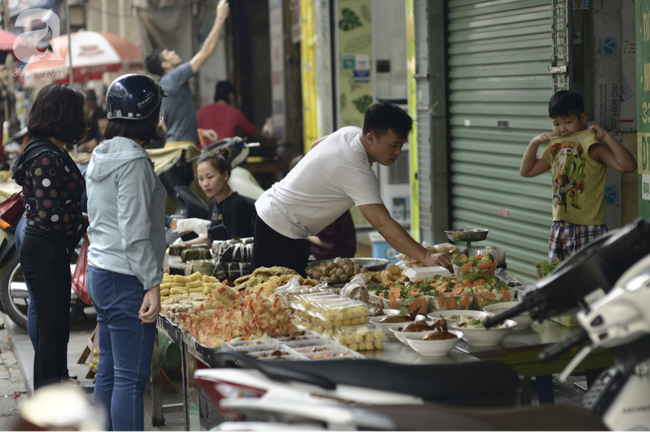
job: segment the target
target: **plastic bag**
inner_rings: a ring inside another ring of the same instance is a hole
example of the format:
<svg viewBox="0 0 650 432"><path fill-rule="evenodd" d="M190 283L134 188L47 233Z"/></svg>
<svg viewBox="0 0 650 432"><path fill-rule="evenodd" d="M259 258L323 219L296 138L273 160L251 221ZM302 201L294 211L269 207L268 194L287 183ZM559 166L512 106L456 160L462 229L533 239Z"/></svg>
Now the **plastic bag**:
<svg viewBox="0 0 650 432"><path fill-rule="evenodd" d="M188 219L178 219L177 224L177 229L173 232L177 234L182 233L189 231L193 231L197 234L199 239L205 239L209 236L207 231L210 221L197 218L190 218Z"/></svg>
<svg viewBox="0 0 650 432"><path fill-rule="evenodd" d="M366 303L369 301L369 294L366 285L365 281L361 275L357 275L348 283L344 286L341 292L342 296L349 298L353 300L359 300Z"/></svg>
<svg viewBox="0 0 650 432"><path fill-rule="evenodd" d="M87 291L86 282L87 260L89 241L87 235L84 240L80 251L72 281L72 288L77 296L85 303L92 306L92 301L89 296Z"/></svg>
<svg viewBox="0 0 650 432"><path fill-rule="evenodd" d="M24 212L24 201L21 193L15 193L6 200L0 203L0 218L15 228L20 220Z"/></svg>

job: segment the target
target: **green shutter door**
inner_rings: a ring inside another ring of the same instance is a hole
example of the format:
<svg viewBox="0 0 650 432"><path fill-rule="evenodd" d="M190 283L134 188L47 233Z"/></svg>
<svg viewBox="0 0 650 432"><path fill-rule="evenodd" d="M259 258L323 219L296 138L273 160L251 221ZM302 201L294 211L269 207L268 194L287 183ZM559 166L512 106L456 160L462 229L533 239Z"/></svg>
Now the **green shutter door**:
<svg viewBox="0 0 650 432"><path fill-rule="evenodd" d="M548 70L552 53L551 22L551 0L450 0L448 4L448 41L451 197L452 222L453 228L486 228L490 230L488 240L479 244L491 245L506 249L508 269L532 281L536 279L535 264L547 259L549 232L551 221L551 186L550 173L527 180L518 174L521 158L530 140L541 132L552 130L547 108L552 91L552 80Z"/></svg>

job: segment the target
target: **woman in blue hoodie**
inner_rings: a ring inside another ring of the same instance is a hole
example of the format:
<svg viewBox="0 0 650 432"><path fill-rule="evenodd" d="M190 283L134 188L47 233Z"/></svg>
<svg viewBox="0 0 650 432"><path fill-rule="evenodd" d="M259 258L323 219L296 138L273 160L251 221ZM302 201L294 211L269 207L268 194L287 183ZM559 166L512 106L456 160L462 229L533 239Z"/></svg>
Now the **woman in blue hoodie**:
<svg viewBox="0 0 650 432"><path fill-rule="evenodd" d="M32 137L12 167L12 176L17 184L21 185L25 204L26 225L20 251L21 268L31 288L36 312L36 327L37 331L34 366L34 388L38 389L44 385L61 382L61 371L65 369L69 334L70 291L71 287L70 256L89 223L82 215L80 203L85 184L82 175L65 148L66 144L80 142L86 135L83 109L84 97L82 93L65 85L53 84L45 87L40 91L32 106L27 127Z"/></svg>
<svg viewBox="0 0 650 432"><path fill-rule="evenodd" d="M94 394L95 404L105 407L109 419L108 430L144 430L143 394L149 374L156 329L156 320L160 310L160 283L162 279L162 265L165 252L164 213L165 190L153 170L153 163L144 148L152 139L158 139L156 131L161 119L160 106L165 92L152 78L142 74L129 74L116 79L107 90L107 116L109 120L105 133L106 139L94 151L86 172L90 245L88 255L87 288L98 315L99 347L99 362Z"/></svg>

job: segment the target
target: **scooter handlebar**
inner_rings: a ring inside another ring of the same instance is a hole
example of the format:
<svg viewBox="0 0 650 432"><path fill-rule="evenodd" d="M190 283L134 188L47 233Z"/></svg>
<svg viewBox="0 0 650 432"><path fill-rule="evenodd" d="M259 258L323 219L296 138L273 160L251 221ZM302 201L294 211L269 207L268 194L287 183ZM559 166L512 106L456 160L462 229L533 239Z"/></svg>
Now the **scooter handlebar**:
<svg viewBox="0 0 650 432"><path fill-rule="evenodd" d="M523 302L511 308L497 314L493 316L486 318L483 322L485 328L489 328L497 325L512 317L514 317L522 313L528 311L526 306Z"/></svg>
<svg viewBox="0 0 650 432"><path fill-rule="evenodd" d="M583 328L573 333L563 340L555 344L549 346L539 353L538 358L543 362L548 362L558 357L574 347L589 341L589 337L587 333Z"/></svg>

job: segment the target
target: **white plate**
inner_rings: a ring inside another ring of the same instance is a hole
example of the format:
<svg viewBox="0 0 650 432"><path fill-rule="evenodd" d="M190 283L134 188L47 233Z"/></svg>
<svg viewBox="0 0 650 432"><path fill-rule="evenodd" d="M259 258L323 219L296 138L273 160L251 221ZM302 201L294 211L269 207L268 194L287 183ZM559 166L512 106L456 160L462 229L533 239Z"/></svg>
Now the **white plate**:
<svg viewBox="0 0 650 432"><path fill-rule="evenodd" d="M386 316L380 316L378 317L370 317L368 320L369 323L375 324L380 327L383 332L389 339L393 340L397 339L394 333L390 331L390 327L397 324L404 325L408 324L408 322L402 323L379 323L379 321ZM416 318L416 321L427 319L423 316L419 314Z"/></svg>
<svg viewBox="0 0 650 432"><path fill-rule="evenodd" d="M496 314L500 312L511 308L517 306L520 302L503 302L486 306L483 310L488 313L492 314ZM532 318L528 312L509 318L518 324L514 327L514 330L524 329L529 327L533 322Z"/></svg>
<svg viewBox="0 0 650 432"><path fill-rule="evenodd" d="M462 332L455 330L451 330L450 333L455 334L458 338L445 340L427 341L423 340L424 336L431 332L421 333L412 333L405 336L405 339L408 343L410 347L423 356L440 356L448 354L460 341L463 336Z"/></svg>
<svg viewBox="0 0 650 432"><path fill-rule="evenodd" d="M448 310L444 311L431 312L426 316L430 319L435 320L442 318L444 318L447 322L449 324L457 323L460 318L450 319L449 317L453 316L475 318L480 319L484 319L492 314L485 312L469 310Z"/></svg>
<svg viewBox="0 0 650 432"><path fill-rule="evenodd" d="M408 335L419 334L423 335L435 332L436 330L421 332L403 332L398 330L398 329L409 323L402 323L400 324L394 324L389 327L389 331L393 333L396 338L401 342L410 347L408 342L405 337Z"/></svg>
<svg viewBox="0 0 650 432"><path fill-rule="evenodd" d="M480 346L491 346L500 344L510 333L516 325L516 322L511 320L506 320L504 323L507 327L499 328L482 329L457 327L457 324L451 324L450 328L463 332L463 339L471 345Z"/></svg>

